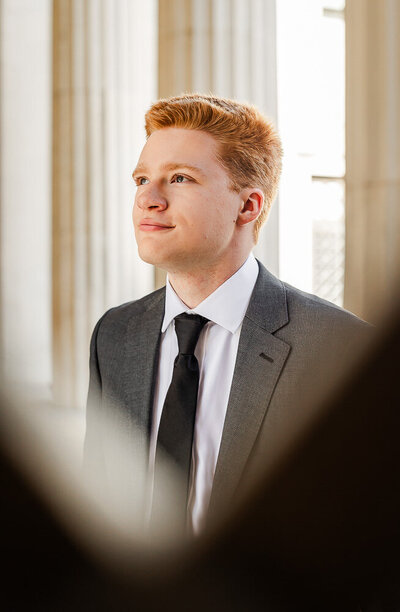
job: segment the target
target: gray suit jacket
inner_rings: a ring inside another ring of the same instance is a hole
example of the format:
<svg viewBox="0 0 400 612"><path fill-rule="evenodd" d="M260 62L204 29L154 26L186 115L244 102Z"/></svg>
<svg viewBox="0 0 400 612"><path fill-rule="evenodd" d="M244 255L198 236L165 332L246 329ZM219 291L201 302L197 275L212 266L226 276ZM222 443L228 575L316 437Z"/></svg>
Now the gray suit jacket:
<svg viewBox="0 0 400 612"><path fill-rule="evenodd" d="M259 275L244 320L210 502L211 514L224 503L229 503L234 495L249 484L260 468L266 471L272 468L302 427L308 425L322 394L333 385L340 371L346 371L352 351L365 334L366 324L350 313L315 296L304 293L278 280L259 263ZM109 310L96 325L91 342L90 379L85 448L86 459L95 471L108 471L111 460L107 453L109 430L98 427L99 415L109 412L116 414L119 427L128 441L137 432L134 443L136 451L134 462L143 461L142 468L146 465L155 379L157 368L160 331L164 313L165 289L163 288L140 299Z"/></svg>

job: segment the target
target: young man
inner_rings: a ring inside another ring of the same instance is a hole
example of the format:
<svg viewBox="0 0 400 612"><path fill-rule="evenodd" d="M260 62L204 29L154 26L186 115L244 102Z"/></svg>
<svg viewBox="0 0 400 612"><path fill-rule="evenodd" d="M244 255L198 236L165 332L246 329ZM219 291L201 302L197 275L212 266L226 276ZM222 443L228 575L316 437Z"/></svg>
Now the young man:
<svg viewBox="0 0 400 612"><path fill-rule="evenodd" d="M278 187L282 153L279 137L270 123L253 107L226 99L194 94L162 100L153 105L146 115L147 140L133 175L137 188L132 216L140 257L168 272L166 287L141 299L108 311L97 324L91 342L91 375L87 420L86 455L94 470L109 470L110 457L107 448L107 428L100 430L97 423L103 410L118 411L124 432L130 432L133 423L140 433L135 443L145 459L149 492L147 512L151 523L163 514L161 455L170 457L181 478L182 487L176 495L176 516L198 533L215 510L231 501L250 477L252 467L262 462L266 469L279 455L290 430L315 399L316 382L330 380L365 325L351 314L327 302L286 285L270 274L251 254Z"/></svg>

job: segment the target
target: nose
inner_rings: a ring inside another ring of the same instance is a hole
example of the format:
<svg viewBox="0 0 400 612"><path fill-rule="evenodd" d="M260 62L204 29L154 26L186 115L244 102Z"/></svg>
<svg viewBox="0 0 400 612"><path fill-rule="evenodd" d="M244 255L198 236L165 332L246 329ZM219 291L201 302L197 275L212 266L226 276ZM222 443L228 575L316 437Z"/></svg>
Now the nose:
<svg viewBox="0 0 400 612"><path fill-rule="evenodd" d="M166 209L168 205L166 199L159 189L153 184L151 185L144 185L137 191L135 199L135 203L140 209L145 210L150 210L151 209L161 211Z"/></svg>

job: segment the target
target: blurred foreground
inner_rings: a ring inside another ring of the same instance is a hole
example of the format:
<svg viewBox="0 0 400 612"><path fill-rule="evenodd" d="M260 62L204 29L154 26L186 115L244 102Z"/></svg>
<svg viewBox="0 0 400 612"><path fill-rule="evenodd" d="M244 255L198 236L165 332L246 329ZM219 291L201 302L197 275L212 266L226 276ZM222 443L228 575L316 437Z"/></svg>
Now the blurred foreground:
<svg viewBox="0 0 400 612"><path fill-rule="evenodd" d="M56 425L49 412L22 406L22 400L3 398L1 417L2 448L1 462L4 559L7 563L1 604L4 610L83 611L162 610L285 611L314 610L332 611L393 612L400 610L400 389L397 383L400 360L400 316L363 357L351 377L320 405L312 420L300 428L277 463L260 472L236 506L223 511L201 537L186 545L176 540L173 528L173 480L169 480L171 501L166 498L166 519L157 540L147 541L139 508L144 501L125 497L127 479L135 486L135 474L124 472L124 456L129 466L135 463L132 451L114 431L121 476L111 493L85 477L78 450Z"/></svg>

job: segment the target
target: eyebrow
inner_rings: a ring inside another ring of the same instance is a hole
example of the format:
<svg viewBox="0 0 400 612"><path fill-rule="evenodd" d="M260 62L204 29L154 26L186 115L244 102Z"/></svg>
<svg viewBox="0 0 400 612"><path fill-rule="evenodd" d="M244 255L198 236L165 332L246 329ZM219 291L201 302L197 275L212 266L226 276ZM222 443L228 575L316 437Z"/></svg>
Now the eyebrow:
<svg viewBox="0 0 400 612"><path fill-rule="evenodd" d="M206 175L203 170L196 166L190 165L184 162L182 163L173 163L165 164L160 168L163 170L171 171L180 169L185 170L185 169L194 172L196 172L204 176ZM132 178L142 173L146 174L149 170L143 165L138 165L132 173Z"/></svg>

